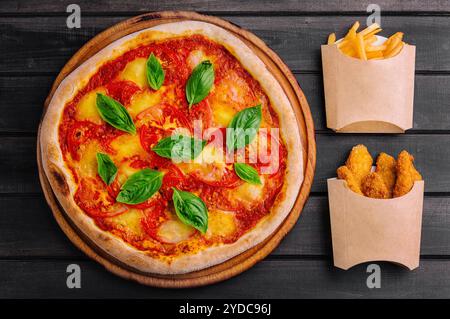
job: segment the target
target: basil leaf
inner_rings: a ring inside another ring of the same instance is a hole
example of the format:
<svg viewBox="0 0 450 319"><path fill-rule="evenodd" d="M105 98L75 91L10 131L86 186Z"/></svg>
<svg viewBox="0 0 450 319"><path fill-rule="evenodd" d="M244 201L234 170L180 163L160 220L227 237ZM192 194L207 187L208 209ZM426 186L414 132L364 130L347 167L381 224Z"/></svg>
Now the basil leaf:
<svg viewBox="0 0 450 319"><path fill-rule="evenodd" d="M112 126L118 129L132 134L136 134L136 128L131 117L125 107L119 102L112 98L100 93L97 93L96 103L97 109L102 119Z"/></svg>
<svg viewBox="0 0 450 319"><path fill-rule="evenodd" d="M159 190L162 184L163 174L162 172L157 171L146 168L131 175L121 188L121 190L116 199L119 202L129 204L138 204L144 202Z"/></svg>
<svg viewBox="0 0 450 319"><path fill-rule="evenodd" d="M149 57L146 63L146 70L147 80L149 85L152 89L157 90L161 87L163 83L165 78L165 74L163 69L159 61L154 55L153 52Z"/></svg>
<svg viewBox="0 0 450 319"><path fill-rule="evenodd" d="M233 150L238 149L244 147L250 143L255 137L260 126L262 116L261 105L258 105L253 107L247 108L237 113L233 118L228 127L226 131L226 142L228 150Z"/></svg>
<svg viewBox="0 0 450 319"><path fill-rule="evenodd" d="M206 233L208 226L208 212L207 208L205 204L200 198L193 194L189 192L181 191L173 187L173 194L172 198L174 203L175 211L178 217L183 223L191 226L197 229L202 233Z"/></svg>
<svg viewBox="0 0 450 319"><path fill-rule="evenodd" d="M118 169L117 168L113 161L112 161L108 155L101 153L97 153L96 155L98 167L98 173L99 175L106 184L109 185L113 182L117 174Z"/></svg>
<svg viewBox="0 0 450 319"><path fill-rule="evenodd" d="M252 184L257 184L261 185L261 181L257 170L251 166L244 163L234 163L234 169L237 175L243 180Z"/></svg>
<svg viewBox="0 0 450 319"><path fill-rule="evenodd" d="M186 84L186 97L190 107L194 104L198 103L204 99L209 93L211 89L214 82L214 67L210 61L206 60L197 65L194 69Z"/></svg>
<svg viewBox="0 0 450 319"><path fill-rule="evenodd" d="M195 138L183 135L176 135L174 136L166 137L158 142L152 149L155 152L162 157L169 158L178 161L185 161L191 159L195 159L201 152L208 141L196 139Z"/></svg>

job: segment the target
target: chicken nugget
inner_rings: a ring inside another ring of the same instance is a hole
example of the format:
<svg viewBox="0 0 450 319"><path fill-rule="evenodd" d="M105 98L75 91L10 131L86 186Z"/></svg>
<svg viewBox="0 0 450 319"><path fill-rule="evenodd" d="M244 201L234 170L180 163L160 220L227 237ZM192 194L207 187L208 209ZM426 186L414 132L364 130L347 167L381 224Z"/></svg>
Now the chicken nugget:
<svg viewBox="0 0 450 319"><path fill-rule="evenodd" d="M381 152L378 157L376 163L376 168L375 172L379 174L383 180L385 185L389 192L389 198L393 197L392 196L393 190L396 180L396 162L395 158L383 152Z"/></svg>
<svg viewBox="0 0 450 319"><path fill-rule="evenodd" d="M374 172L368 174L364 179L363 177L361 189L365 196L373 198L386 199L390 197L390 193L389 190L385 184L381 174Z"/></svg>
<svg viewBox="0 0 450 319"><path fill-rule="evenodd" d="M396 171L397 177L393 193L393 197L399 197L404 195L409 192L412 188L415 181L422 180L422 176L420 174L415 168L413 163L414 157L404 150L399 153L397 160Z"/></svg>
<svg viewBox="0 0 450 319"><path fill-rule="evenodd" d="M362 185L361 184L362 179L370 173L372 168L373 160L365 145L360 144L353 147L347 160L346 165L352 173L358 185Z"/></svg>
<svg viewBox="0 0 450 319"><path fill-rule="evenodd" d="M337 169L337 174L339 179L343 179L347 182L347 186L353 191L361 195L363 195L363 194L360 188L360 184L355 180L355 178L352 173L347 166L342 166Z"/></svg>

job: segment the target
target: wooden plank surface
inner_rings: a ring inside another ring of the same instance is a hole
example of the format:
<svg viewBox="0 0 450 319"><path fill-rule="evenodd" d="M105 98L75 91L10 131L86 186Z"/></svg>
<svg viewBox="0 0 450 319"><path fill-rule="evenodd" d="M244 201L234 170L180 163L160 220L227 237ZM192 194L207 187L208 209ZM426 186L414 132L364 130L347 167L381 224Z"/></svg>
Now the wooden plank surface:
<svg viewBox="0 0 450 319"><path fill-rule="evenodd" d="M283 0L279 1L265 0L252 1L244 0L230 0L226 1L216 0L186 0L182 1L176 0L152 1L110 1L102 0L98 1L79 0L75 3L81 6L82 12L91 13L104 13L108 14L121 13L137 14L152 11L175 10L192 10L207 13L231 13L242 14L249 13L253 14L268 13L272 14L289 13L318 13L365 12L370 1L357 1L351 0L327 1L326 6L322 1L312 0ZM27 13L31 14L42 13L64 13L68 4L74 2L69 0L46 0L42 1L24 0L1 0L0 5L0 13L20 14ZM384 12L396 11L407 12L436 12L441 13L450 12L450 5L447 1L437 0L422 1L416 0L408 2L404 1L378 0L377 3Z"/></svg>
<svg viewBox="0 0 450 319"><path fill-rule="evenodd" d="M38 257L73 258L83 259L84 255L72 245L59 228L54 219L42 195L27 195L19 197L0 197L0 259L5 257L12 258ZM274 252L273 256L301 256L332 257L329 219L328 200L326 196L311 196L308 201L297 224ZM424 209L421 252L422 256L450 256L450 197L444 197L426 196L424 203Z"/></svg>
<svg viewBox="0 0 450 319"><path fill-rule="evenodd" d="M2 113L0 120L0 133L5 132L11 133L16 132L36 133L44 100L49 91L55 75L26 77L22 76L0 76L0 109ZM450 107L450 76L444 75L431 76L427 75L417 75L415 85L414 128L406 133L413 133L419 131L423 133L450 130L450 115L447 111ZM327 131L326 125L325 108L323 95L322 76L318 74L297 74L296 77L308 100L312 113L316 131Z"/></svg>
<svg viewBox="0 0 450 319"><path fill-rule="evenodd" d="M190 289L160 289L142 286L116 277L104 270L101 266L90 261L68 260L4 260L0 262L0 298L160 298L180 298L184 299L201 298L223 298L227 299L240 298L279 298L283 299L302 298L450 298L450 260L422 260L419 269L411 272L390 264L381 263L381 289L368 289L366 283L368 274L366 272L367 265L359 265L347 271L343 271L333 267L331 261L323 260L294 260L286 259L262 261L249 271L229 280L206 287ZM81 289L68 289L66 285L66 267L73 263L79 265L81 270Z"/></svg>
<svg viewBox="0 0 450 319"><path fill-rule="evenodd" d="M67 29L65 17L26 17L5 17L0 20L0 39L3 43L0 47L0 74L57 73L64 64L84 43L104 29L126 18L125 17L93 16L82 17L82 29ZM256 17L252 16L223 16L227 19L253 32L260 37L281 56L291 69L297 72L317 72L321 71L320 52L320 45L324 43L329 33L335 32L339 35L344 35L353 22L357 20L364 22L363 18L355 16L282 16ZM416 68L417 72L450 72L450 25L446 16L417 16L413 17L397 16L385 16L382 23L386 36L402 30L405 34L405 39L408 43L417 45Z"/></svg>

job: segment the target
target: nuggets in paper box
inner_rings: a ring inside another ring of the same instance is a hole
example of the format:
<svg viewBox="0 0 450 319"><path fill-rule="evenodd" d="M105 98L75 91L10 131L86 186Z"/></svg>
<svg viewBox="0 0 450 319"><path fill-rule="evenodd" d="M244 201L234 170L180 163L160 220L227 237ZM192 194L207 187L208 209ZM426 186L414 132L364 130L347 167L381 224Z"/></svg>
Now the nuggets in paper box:
<svg viewBox="0 0 450 319"><path fill-rule="evenodd" d="M337 169L338 179L334 178L328 179L328 189L334 260L334 265L340 268L347 269L357 264L370 261L388 261L403 265L411 270L419 266L421 229L424 191L424 182L421 175L414 166L414 157L405 150L401 151L396 159L385 152L380 153L376 161L376 166L373 166L373 159L365 146L360 144L353 147L345 164Z"/></svg>

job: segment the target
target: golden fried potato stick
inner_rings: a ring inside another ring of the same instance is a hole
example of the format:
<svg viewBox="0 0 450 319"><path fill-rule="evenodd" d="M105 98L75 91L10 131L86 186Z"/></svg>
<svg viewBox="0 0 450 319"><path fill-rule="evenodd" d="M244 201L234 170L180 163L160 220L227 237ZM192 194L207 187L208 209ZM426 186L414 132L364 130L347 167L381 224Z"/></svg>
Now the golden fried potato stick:
<svg viewBox="0 0 450 319"><path fill-rule="evenodd" d="M380 25L376 24L378 23L374 23L372 24L360 32L361 35L364 36L368 36L372 34L375 34L381 31ZM375 31L379 29L379 31L375 32ZM376 33L373 33L374 32Z"/></svg>
<svg viewBox="0 0 450 319"><path fill-rule="evenodd" d="M340 48L347 45L351 45L352 43L356 38L357 33L356 32L358 29L360 25L358 21L356 21L350 29L344 39L337 44L339 48Z"/></svg>
<svg viewBox="0 0 450 319"><path fill-rule="evenodd" d="M356 52L353 48L349 47L344 47L340 49L343 53L347 55L352 57L356 57L357 58L358 56Z"/></svg>
<svg viewBox="0 0 450 319"><path fill-rule="evenodd" d="M364 195L368 197L374 198L385 199L390 198L390 193L388 189L383 180L382 176L376 172L372 172L365 177L362 181L361 189Z"/></svg>
<svg viewBox="0 0 450 319"><path fill-rule="evenodd" d="M361 34L357 34L357 42L356 40L357 51L360 59L365 60L367 60L367 56L366 56L364 40L362 35Z"/></svg>
<svg viewBox="0 0 450 319"><path fill-rule="evenodd" d="M363 39L366 51L367 51L367 47L374 43L378 40L376 36L371 36L369 37L363 37ZM377 45L376 47L378 47Z"/></svg>
<svg viewBox="0 0 450 319"><path fill-rule="evenodd" d="M389 198L391 198L396 180L396 162L395 158L383 152L381 152L378 157L376 161L376 168L375 172L379 174L384 182L389 192Z"/></svg>
<svg viewBox="0 0 450 319"><path fill-rule="evenodd" d="M402 50L403 46L403 42L398 42L400 43L397 43L395 47L394 47L389 51L385 53L384 57L387 58L395 56Z"/></svg>
<svg viewBox="0 0 450 319"><path fill-rule="evenodd" d="M422 177L419 172L415 168L413 163L414 157L404 150L399 153L397 160L396 171L397 177L393 193L393 197L398 197L402 196L406 194L411 190L413 186L415 181L422 180Z"/></svg>
<svg viewBox="0 0 450 319"><path fill-rule="evenodd" d="M386 40L384 44L386 45L385 53L389 53L391 51L402 42L403 37L403 33L401 32L397 32Z"/></svg>
<svg viewBox="0 0 450 319"><path fill-rule="evenodd" d="M336 35L333 33L329 35L328 44L336 44L339 49L346 55L363 60L380 59L384 59L392 57L398 54L402 49L404 45L402 32L397 32L386 40L384 44L378 46L373 45L378 39L375 35L382 30L379 25L375 23L358 33L357 31L360 25L358 21L356 21L345 36L341 41L336 42Z"/></svg>
<svg viewBox="0 0 450 319"><path fill-rule="evenodd" d="M362 179L370 173L372 168L373 160L365 145L360 144L353 147L346 162L346 166L347 166L354 176L360 186Z"/></svg>
<svg viewBox="0 0 450 319"><path fill-rule="evenodd" d="M349 169L347 166L342 166L337 169L337 175L339 179L343 179L347 182L347 186L353 191L361 195L363 195L362 191L361 190L360 185L356 180L353 174Z"/></svg>
<svg viewBox="0 0 450 319"><path fill-rule="evenodd" d="M386 49L386 45L381 45L377 46L367 45L365 49L367 53L372 52L380 52Z"/></svg>
<svg viewBox="0 0 450 319"><path fill-rule="evenodd" d="M373 52L367 52L366 54L368 59L372 60L379 59L383 59L384 57L382 51L375 51Z"/></svg>
<svg viewBox="0 0 450 319"><path fill-rule="evenodd" d="M328 40L327 44L330 45L335 43L336 41L336 37L335 33L331 33L328 38Z"/></svg>
<svg viewBox="0 0 450 319"><path fill-rule="evenodd" d="M378 29L375 29L369 32L370 33L363 34L364 38L367 38L375 35L382 31L382 29L380 28L376 28ZM361 31L362 32L365 30Z"/></svg>

